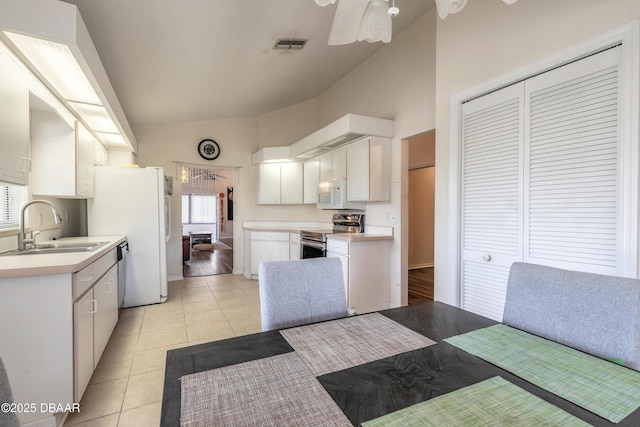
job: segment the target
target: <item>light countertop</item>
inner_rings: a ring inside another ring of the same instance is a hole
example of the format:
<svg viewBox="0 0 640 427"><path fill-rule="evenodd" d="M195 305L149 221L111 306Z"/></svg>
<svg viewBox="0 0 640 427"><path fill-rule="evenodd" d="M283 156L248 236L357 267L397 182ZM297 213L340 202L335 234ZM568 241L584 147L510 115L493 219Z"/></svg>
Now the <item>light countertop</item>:
<svg viewBox="0 0 640 427"><path fill-rule="evenodd" d="M364 232L366 233L332 233L332 229L323 228L303 227L271 226L247 226L243 228L248 231L277 232L281 232L300 233L300 231L314 231L330 233L326 237L338 240L343 240L353 242L383 240L393 240L394 236L390 235Z"/></svg>
<svg viewBox="0 0 640 427"><path fill-rule="evenodd" d="M79 271L113 249L127 237L123 235L116 236L67 237L51 241L40 241L39 244L67 242L74 243L78 243L102 241L107 241L108 243L93 251L87 252L79 252L25 255L0 256L0 278L4 278L29 276L67 273L71 273Z"/></svg>

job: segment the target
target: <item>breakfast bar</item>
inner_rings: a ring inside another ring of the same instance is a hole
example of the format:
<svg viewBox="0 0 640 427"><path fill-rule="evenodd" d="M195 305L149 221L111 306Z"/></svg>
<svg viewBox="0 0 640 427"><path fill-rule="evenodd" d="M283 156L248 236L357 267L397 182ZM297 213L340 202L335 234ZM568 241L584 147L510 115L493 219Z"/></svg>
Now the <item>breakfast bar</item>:
<svg viewBox="0 0 640 427"><path fill-rule="evenodd" d="M436 425L461 414L459 409L440 411L458 401L465 417L473 420L490 419L499 424L504 417L524 424L546 422L550 425L639 425L640 411L634 406L627 408L620 422L613 422L578 405L549 391L545 385L538 386L521 378L521 372L501 368L460 348L460 338L473 331L490 331L495 325L507 327L486 318L439 302L429 302L424 304L386 310L374 313L278 331L266 332L167 351L161 426L198 424L198 420L222 424L234 418L246 420L256 416L302 425L313 425L321 417L323 425L411 425L407 420L422 413L425 418L420 425ZM604 369L612 369L633 383L640 373L580 352L595 363L605 364ZM285 399L292 399L295 404L282 406ZM295 384L306 384L299 390L295 390ZM334 353L334 344L343 350ZM325 359L323 353L337 355ZM393 338L403 337L397 342L390 342ZM333 343L342 336L344 342ZM448 342L455 336L459 342Z"/></svg>

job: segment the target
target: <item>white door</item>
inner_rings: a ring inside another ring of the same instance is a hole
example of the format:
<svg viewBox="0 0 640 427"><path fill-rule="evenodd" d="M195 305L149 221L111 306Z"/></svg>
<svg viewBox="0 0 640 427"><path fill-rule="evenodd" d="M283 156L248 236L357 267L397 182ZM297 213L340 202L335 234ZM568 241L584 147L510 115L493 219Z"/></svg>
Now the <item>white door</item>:
<svg viewBox="0 0 640 427"><path fill-rule="evenodd" d="M620 47L599 53L473 100L463 105L462 115L461 262L461 307L500 321L502 317L509 269L513 262L521 261L595 273L621 275L632 270L625 262L623 244L628 238L634 221L623 221L625 205L630 213L637 194L621 191L621 170L630 167L630 160L621 155L620 120L620 83L618 67Z"/></svg>
<svg viewBox="0 0 640 427"><path fill-rule="evenodd" d="M495 319L501 319L506 293L508 274L511 264L522 259L523 218L522 209L522 153L524 97L522 84L517 84L469 102L463 105L462 220L462 254L461 277L462 282L461 305L464 309Z"/></svg>
<svg viewBox="0 0 640 427"><path fill-rule="evenodd" d="M620 255L618 241L620 204L619 183L619 73L620 47L597 54L527 80L525 87L528 123L525 129L525 187L527 191L525 198L525 261L574 270L613 275L619 274Z"/></svg>

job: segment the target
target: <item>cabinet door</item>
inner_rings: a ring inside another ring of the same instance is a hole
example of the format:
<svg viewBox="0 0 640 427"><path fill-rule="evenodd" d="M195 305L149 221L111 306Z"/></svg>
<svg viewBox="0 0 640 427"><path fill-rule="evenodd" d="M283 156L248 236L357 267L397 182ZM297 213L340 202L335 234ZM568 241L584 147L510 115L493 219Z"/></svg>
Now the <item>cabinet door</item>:
<svg viewBox="0 0 640 427"><path fill-rule="evenodd" d="M347 179L347 201L367 201L370 199L369 184L370 171L369 150L369 139L365 139L350 145L346 149Z"/></svg>
<svg viewBox="0 0 640 427"><path fill-rule="evenodd" d="M269 261L282 261L289 260L290 253L289 242L287 241L271 241L269 247Z"/></svg>
<svg viewBox="0 0 640 427"><path fill-rule="evenodd" d="M287 162L280 165L280 183L281 187L280 202L283 204L302 204L303 200L303 166L301 162Z"/></svg>
<svg viewBox="0 0 640 427"><path fill-rule="evenodd" d="M260 240L251 240L251 274L256 276L259 272L259 266L261 262L269 261L269 242Z"/></svg>
<svg viewBox="0 0 640 427"><path fill-rule="evenodd" d="M347 176L346 150L345 148L344 148L333 150L332 155L332 178L335 180L345 179Z"/></svg>
<svg viewBox="0 0 640 427"><path fill-rule="evenodd" d="M0 115L0 164L0 181L16 184L24 185L28 184L28 173L30 169L30 163L28 151L29 147L29 98L25 71L22 67L5 49L4 45L0 44L0 99L5 107Z"/></svg>
<svg viewBox="0 0 640 427"><path fill-rule="evenodd" d="M74 311L73 315L74 329L74 401L79 402L89 382L94 370L94 339L93 318L95 310L95 302L92 288L80 299L74 303Z"/></svg>
<svg viewBox="0 0 640 427"><path fill-rule="evenodd" d="M352 308L353 304L349 300L349 256L340 255L335 253L328 252L326 257L335 257L339 258L342 264L342 269L345 291L345 296L347 299L347 305Z"/></svg>
<svg viewBox="0 0 640 427"><path fill-rule="evenodd" d="M114 329L118 320L118 305L117 266L113 265L94 287L93 291L96 302L96 312L94 315L94 368L96 367Z"/></svg>
<svg viewBox="0 0 640 427"><path fill-rule="evenodd" d="M319 158L314 158L304 162L303 167L303 203L308 204L313 204L318 203L318 194L319 172Z"/></svg>
<svg viewBox="0 0 640 427"><path fill-rule="evenodd" d="M318 160L319 162L319 182L324 183L332 181L333 179L332 160L333 156L331 152L319 156Z"/></svg>
<svg viewBox="0 0 640 427"><path fill-rule="evenodd" d="M258 165L257 178L258 197L257 204L279 204L281 197L280 182L281 184L280 168L280 164L276 163L266 163Z"/></svg>
<svg viewBox="0 0 640 427"><path fill-rule="evenodd" d="M102 166L108 166L108 150L97 140L95 140L94 145L94 164Z"/></svg>
<svg viewBox="0 0 640 427"><path fill-rule="evenodd" d="M94 193L94 161L95 139L91 133L79 122L76 122L76 193L80 196L93 197Z"/></svg>
<svg viewBox="0 0 640 427"><path fill-rule="evenodd" d="M296 243L290 243L289 248L290 249L289 254L289 259L292 260L299 260L300 258L300 253L301 245Z"/></svg>

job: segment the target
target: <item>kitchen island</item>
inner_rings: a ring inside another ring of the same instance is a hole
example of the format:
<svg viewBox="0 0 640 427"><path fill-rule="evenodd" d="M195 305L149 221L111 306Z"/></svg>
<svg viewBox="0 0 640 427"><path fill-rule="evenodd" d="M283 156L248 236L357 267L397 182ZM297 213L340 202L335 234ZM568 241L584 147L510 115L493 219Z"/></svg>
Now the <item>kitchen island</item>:
<svg viewBox="0 0 640 427"><path fill-rule="evenodd" d="M93 251L59 253L0 256L0 355L7 370L15 402L34 404L34 411L22 412L19 417L21 423L40 422L58 425L66 415L63 411L79 401L117 321L118 316L116 246L125 240L127 236L94 236L62 239L51 242L107 242Z"/></svg>

